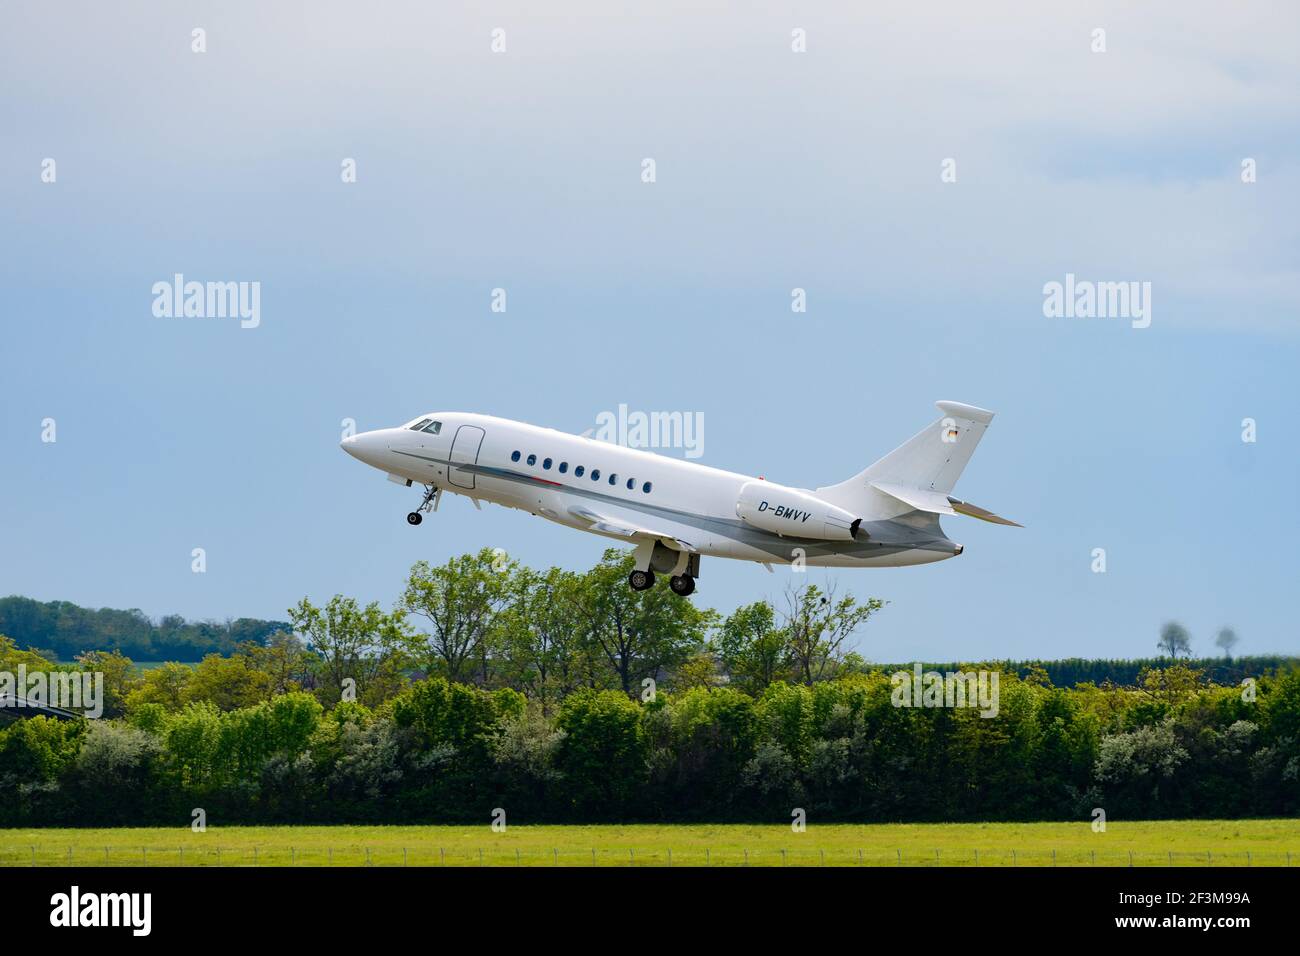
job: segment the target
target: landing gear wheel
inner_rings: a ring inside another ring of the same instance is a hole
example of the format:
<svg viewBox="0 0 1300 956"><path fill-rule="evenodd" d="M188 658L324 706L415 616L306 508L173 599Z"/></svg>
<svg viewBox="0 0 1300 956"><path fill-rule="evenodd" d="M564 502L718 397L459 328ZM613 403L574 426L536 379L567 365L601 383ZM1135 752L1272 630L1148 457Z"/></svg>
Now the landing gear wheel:
<svg viewBox="0 0 1300 956"><path fill-rule="evenodd" d="M645 571L635 570L630 573L628 580L630 587L635 591L644 591L650 589L655 584L655 576L653 571Z"/></svg>
<svg viewBox="0 0 1300 956"><path fill-rule="evenodd" d="M695 589L695 578L687 573L682 575L675 575L670 578L670 587L673 592L679 596L685 597L693 593Z"/></svg>
<svg viewBox="0 0 1300 956"><path fill-rule="evenodd" d="M422 521L422 516L419 512L413 511L407 515L408 524L413 525L419 525Z"/></svg>

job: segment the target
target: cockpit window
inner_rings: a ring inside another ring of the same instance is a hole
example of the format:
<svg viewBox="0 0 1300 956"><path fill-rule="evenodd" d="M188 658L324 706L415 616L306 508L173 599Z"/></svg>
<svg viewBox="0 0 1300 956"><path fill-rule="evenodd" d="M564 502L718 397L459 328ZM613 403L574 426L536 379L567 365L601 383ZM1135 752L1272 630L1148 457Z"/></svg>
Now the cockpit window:
<svg viewBox="0 0 1300 956"><path fill-rule="evenodd" d="M441 421L430 421L420 430L435 435L439 434L442 426Z"/></svg>
<svg viewBox="0 0 1300 956"><path fill-rule="evenodd" d="M431 423L432 419L425 418L410 427L411 430L422 430L427 425Z"/></svg>

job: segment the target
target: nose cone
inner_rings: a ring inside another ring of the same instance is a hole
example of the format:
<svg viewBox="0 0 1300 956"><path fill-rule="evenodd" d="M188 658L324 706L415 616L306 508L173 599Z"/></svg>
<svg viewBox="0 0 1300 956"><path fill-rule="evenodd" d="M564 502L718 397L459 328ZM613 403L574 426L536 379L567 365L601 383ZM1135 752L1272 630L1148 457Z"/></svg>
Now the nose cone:
<svg viewBox="0 0 1300 956"><path fill-rule="evenodd" d="M364 463L377 467L383 466L380 460L387 447L383 435L378 432L366 432L347 437L340 442L340 447L350 455Z"/></svg>

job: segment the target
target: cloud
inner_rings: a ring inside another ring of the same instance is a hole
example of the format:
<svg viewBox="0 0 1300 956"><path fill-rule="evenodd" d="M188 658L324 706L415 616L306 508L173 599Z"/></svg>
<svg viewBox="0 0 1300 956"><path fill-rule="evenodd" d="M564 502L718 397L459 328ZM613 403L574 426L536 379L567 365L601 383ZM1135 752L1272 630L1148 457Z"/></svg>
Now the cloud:
<svg viewBox="0 0 1300 956"><path fill-rule="evenodd" d="M733 4L565 4L563 15L518 2L491 8L406 2L370 9L343 2L288 8L249 3L191 10L155 2L122 8L25 6L7 15L1 100L19 156L65 158L65 188L85 196L54 222L37 188L19 194L20 217L31 227L114 236L88 251L87 268L119 271L173 243L141 209L163 209L215 247L232 246L285 270L335 268L437 281L496 273L595 282L742 286L776 277L846 298L918 290L1000 303L1017 323L1043 283L1068 271L1153 281L1165 322L1296 330L1296 226L1280 209L1296 208L1297 8L1287 3L934 4L896 9L846 4L803 10L769 2L738 12ZM339 196L338 163L355 156L360 177L355 193ZM1260 181L1248 187L1237 178L1242 157L1258 158ZM208 53L189 52L192 26L208 29ZM642 157L657 159L658 183L638 182ZM790 53L792 27L808 30L808 53ZM489 30L507 30L508 53L491 54ZM940 184L940 162L956 159L958 183ZM1106 30L1107 52L1091 53L1092 30Z"/></svg>

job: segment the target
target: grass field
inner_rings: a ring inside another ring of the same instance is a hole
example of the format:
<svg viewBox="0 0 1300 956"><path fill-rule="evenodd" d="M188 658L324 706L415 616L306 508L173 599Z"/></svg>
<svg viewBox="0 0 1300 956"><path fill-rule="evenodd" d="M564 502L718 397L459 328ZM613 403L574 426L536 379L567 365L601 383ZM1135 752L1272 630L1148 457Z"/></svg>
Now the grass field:
<svg viewBox="0 0 1300 956"><path fill-rule="evenodd" d="M494 832L487 826L210 827L204 834L178 828L65 829L0 830L0 866L734 866L1289 866L1293 856L1300 866L1300 820L1111 822L1104 833L1094 833L1089 823L866 825L810 825L804 833L793 833L788 825L509 826L505 832Z"/></svg>

